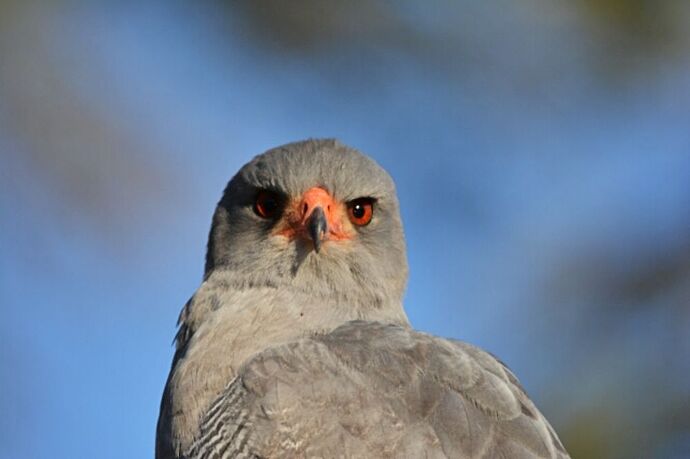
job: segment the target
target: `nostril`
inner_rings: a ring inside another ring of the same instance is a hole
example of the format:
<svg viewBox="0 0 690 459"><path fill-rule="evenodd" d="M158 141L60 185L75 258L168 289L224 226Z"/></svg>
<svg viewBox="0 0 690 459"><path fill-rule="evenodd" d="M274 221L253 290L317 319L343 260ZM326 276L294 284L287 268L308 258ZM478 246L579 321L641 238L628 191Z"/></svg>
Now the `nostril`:
<svg viewBox="0 0 690 459"><path fill-rule="evenodd" d="M304 203L303 208L303 212L306 216L307 209L308 211L308 207L307 203Z"/></svg>
<svg viewBox="0 0 690 459"><path fill-rule="evenodd" d="M327 211L330 212L331 208L331 207L329 204L327 207Z"/></svg>

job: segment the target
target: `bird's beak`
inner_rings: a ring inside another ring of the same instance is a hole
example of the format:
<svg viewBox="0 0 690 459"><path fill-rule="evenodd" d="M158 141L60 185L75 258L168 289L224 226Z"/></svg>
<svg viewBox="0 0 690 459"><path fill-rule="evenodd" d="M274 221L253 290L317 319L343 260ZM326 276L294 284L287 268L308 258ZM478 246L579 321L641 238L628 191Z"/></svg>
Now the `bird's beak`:
<svg viewBox="0 0 690 459"><path fill-rule="evenodd" d="M307 220L306 225L307 233L312 241L316 254L320 251L322 240L328 231L328 225L326 217L322 207L318 206L313 209L313 210Z"/></svg>
<svg viewBox="0 0 690 459"><path fill-rule="evenodd" d="M325 240L336 239L343 239L339 215L341 205L324 189L319 187L314 187L307 190L303 195L298 205L298 211L297 234L302 234L312 241L315 252L319 252Z"/></svg>

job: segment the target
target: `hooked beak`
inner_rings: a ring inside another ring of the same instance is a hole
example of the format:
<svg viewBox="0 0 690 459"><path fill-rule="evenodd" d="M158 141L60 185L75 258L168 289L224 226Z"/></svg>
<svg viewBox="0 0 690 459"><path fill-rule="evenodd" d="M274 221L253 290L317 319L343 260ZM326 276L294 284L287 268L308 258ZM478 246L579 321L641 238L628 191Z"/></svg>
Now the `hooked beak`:
<svg viewBox="0 0 690 459"><path fill-rule="evenodd" d="M313 209L306 223L307 232L313 244L315 252L319 253L322 241L328 230L328 225L325 213L322 208L322 207L318 206Z"/></svg>
<svg viewBox="0 0 690 459"><path fill-rule="evenodd" d="M300 200L295 202L293 209L288 215L285 226L277 233L290 239L300 238L304 240L309 239L313 246L315 252L319 253L325 241L339 241L351 239L351 235L343 228L342 221L347 218L343 206L339 203L324 189L320 187L313 187L304 192Z"/></svg>

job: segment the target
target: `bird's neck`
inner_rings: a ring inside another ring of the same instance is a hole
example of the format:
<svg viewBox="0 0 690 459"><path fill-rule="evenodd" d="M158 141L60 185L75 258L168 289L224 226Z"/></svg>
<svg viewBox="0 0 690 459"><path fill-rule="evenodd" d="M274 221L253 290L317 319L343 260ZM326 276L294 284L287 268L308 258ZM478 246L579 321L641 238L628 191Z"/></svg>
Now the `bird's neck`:
<svg viewBox="0 0 690 459"><path fill-rule="evenodd" d="M211 274L197 291L192 301L189 315L185 318L194 334L203 332L205 322L210 321L213 326L207 328L217 336L232 340L232 347L225 350L234 353L243 350L242 354L257 352L269 346L317 333L327 332L349 320L366 320L409 325L400 299L384 296L374 299L320 289L311 289L286 283L256 285L245 281L238 273L219 271Z"/></svg>
<svg viewBox="0 0 690 459"><path fill-rule="evenodd" d="M219 271L210 274L197 291L181 316L181 327L186 330L184 342L178 342L178 347L191 357L195 347L206 350L204 358L210 358L219 365L232 368L232 373L250 356L269 347L279 345L305 337L330 331L347 321L356 320L366 320L410 326L402 307L401 300L382 296L375 301L322 290L310 291L298 285L282 284L247 284L238 273Z"/></svg>

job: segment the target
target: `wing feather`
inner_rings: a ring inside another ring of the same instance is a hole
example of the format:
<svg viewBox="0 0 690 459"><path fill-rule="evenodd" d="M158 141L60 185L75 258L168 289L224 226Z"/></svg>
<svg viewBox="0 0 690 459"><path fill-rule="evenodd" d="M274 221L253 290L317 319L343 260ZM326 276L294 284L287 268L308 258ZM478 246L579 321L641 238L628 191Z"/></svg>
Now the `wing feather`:
<svg viewBox="0 0 690 459"><path fill-rule="evenodd" d="M197 459L216 457L307 457L556 458L569 458L552 428L527 396L510 370L490 354L465 343L438 338L403 327L355 320L331 332L263 351L245 363L204 417L199 436L185 457Z"/></svg>

